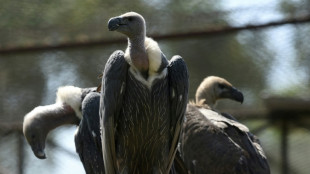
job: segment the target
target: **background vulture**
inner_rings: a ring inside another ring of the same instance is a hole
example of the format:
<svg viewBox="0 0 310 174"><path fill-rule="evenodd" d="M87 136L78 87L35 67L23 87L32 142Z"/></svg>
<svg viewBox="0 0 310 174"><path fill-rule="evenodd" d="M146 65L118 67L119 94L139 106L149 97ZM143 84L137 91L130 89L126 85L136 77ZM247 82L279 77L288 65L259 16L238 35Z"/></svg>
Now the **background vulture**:
<svg viewBox="0 0 310 174"><path fill-rule="evenodd" d="M258 140L255 136L251 134L246 126L236 121L233 117L228 114L223 115L212 110L218 99L228 98L236 101L243 102L243 95L226 80L222 78L212 76L205 79L204 80L196 91L196 101L187 105L186 120L183 125L183 130L181 138L181 153L185 163L186 167L190 170L191 174L204 174L208 173L213 174L266 174L270 173L269 165L268 165L266 157Z"/></svg>

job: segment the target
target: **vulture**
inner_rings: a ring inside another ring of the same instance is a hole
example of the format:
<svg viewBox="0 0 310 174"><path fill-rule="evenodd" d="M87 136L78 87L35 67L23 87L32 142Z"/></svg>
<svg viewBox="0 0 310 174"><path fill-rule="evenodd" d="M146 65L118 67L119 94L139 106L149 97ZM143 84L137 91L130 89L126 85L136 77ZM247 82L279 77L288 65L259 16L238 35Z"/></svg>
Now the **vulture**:
<svg viewBox="0 0 310 174"><path fill-rule="evenodd" d="M23 133L35 156L40 159L46 159L45 146L46 138L49 132L58 127L67 124L74 125L78 125L75 135L75 142L76 150L87 174L104 174L104 169L102 153L102 148L100 134L100 126L99 122L100 120L99 113L100 95L97 91L97 87L89 88L80 88L72 86L59 87L56 94L56 101L54 104L43 106L38 106L31 111L24 117L23 128Z"/></svg>
<svg viewBox="0 0 310 174"><path fill-rule="evenodd" d="M180 149L186 168L193 174L266 174L270 173L268 162L257 137L250 133L248 128L244 125L240 123L234 118L228 114L223 114L213 111L217 100L227 98L243 103L243 94L235 88L226 80L222 78L214 76L206 77L198 88L195 95L196 101L188 103L180 141Z"/></svg>
<svg viewBox="0 0 310 174"><path fill-rule="evenodd" d="M116 173L133 173L137 174L154 173L169 173L176 153L187 102L188 88L188 77L187 68L185 63L180 56L173 56L169 62L161 51L157 43L153 39L146 37L146 27L144 18L140 14L133 12L129 12L112 18L108 21L108 30L123 33L128 39L128 45L125 52L121 51L116 51L111 55L106 64L103 72L99 112L100 116L102 151L105 169L105 173L113 174Z"/></svg>
<svg viewBox="0 0 310 174"><path fill-rule="evenodd" d="M81 109L81 104L84 97L90 92L95 92L97 88L86 88L82 89L77 87L71 86L66 86L58 88L57 93L56 101L54 104L43 106L39 106L35 108L30 112L25 115L23 123L23 133L35 156L40 159L46 159L45 148L45 142L47 134L52 130L62 125L71 124L78 125L82 116Z"/></svg>

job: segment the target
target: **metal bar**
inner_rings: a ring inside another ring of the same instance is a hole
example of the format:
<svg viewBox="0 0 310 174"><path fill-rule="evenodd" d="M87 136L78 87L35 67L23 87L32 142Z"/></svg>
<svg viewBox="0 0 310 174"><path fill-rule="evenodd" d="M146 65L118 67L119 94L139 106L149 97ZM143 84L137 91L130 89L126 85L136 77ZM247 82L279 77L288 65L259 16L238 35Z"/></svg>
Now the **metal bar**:
<svg viewBox="0 0 310 174"><path fill-rule="evenodd" d="M300 127L306 129L308 131L310 131L310 124L304 123L300 121L296 122L297 121L293 122L297 127Z"/></svg>
<svg viewBox="0 0 310 174"><path fill-rule="evenodd" d="M265 119L269 118L269 114L268 110L264 109L250 108L246 108L248 109L237 109L239 110L233 109L225 109L221 111L224 113L228 113L234 116L237 120L241 121L248 120L267 120Z"/></svg>
<svg viewBox="0 0 310 174"><path fill-rule="evenodd" d="M235 26L227 26L208 28L204 30L174 33L163 34L157 35L159 34L150 34L150 38L151 37L157 40L164 40L179 39L199 37L207 36L211 36L229 33L245 30L253 30L282 25L289 24L298 24L303 23L310 22L310 15L305 16L286 19L273 21L263 24L252 25L252 24L241 26L233 27ZM56 44L57 45L51 44L42 45L24 46L20 46L5 48L5 47L0 49L0 54L10 53L25 52L45 50L58 49L65 48L82 47L98 45L106 45L120 43L125 43L125 38L111 39L101 39L85 41L75 41Z"/></svg>
<svg viewBox="0 0 310 174"><path fill-rule="evenodd" d="M18 132L22 133L23 122L1 122L0 125L0 133L5 133L3 134L7 133Z"/></svg>
<svg viewBox="0 0 310 174"><path fill-rule="evenodd" d="M262 131L266 129L271 126L272 126L272 123L270 122L268 122L256 128L251 130L252 133L256 135L260 133Z"/></svg>
<svg viewBox="0 0 310 174"><path fill-rule="evenodd" d="M289 129L288 125L287 120L283 119L282 121L281 134L281 148L282 164L282 174L289 174L289 168L288 164L289 166L288 159L288 136L289 130L287 129Z"/></svg>
<svg viewBox="0 0 310 174"><path fill-rule="evenodd" d="M275 157L271 155L266 154L269 156L267 156L269 164L273 164L273 166L280 166L281 161L280 161ZM299 169L293 166L291 167L290 168L290 173L297 174L299 173ZM280 172L279 170L278 172Z"/></svg>
<svg viewBox="0 0 310 174"><path fill-rule="evenodd" d="M8 169L0 165L0 174L12 174L12 172Z"/></svg>
<svg viewBox="0 0 310 174"><path fill-rule="evenodd" d="M18 174L23 174L24 162L24 156L25 158L24 149L24 139L22 134L18 133L17 132L18 140L18 151L17 155L18 163Z"/></svg>

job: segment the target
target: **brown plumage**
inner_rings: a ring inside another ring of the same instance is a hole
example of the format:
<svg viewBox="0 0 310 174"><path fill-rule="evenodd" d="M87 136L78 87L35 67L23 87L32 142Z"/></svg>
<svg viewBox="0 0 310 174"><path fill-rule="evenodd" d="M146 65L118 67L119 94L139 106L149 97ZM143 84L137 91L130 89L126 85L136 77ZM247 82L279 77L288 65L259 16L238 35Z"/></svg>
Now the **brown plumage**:
<svg viewBox="0 0 310 174"><path fill-rule="evenodd" d="M191 174L265 174L269 174L270 172L269 166L259 141L254 135L250 133L247 127L236 121L233 117L228 114L223 115L213 111L215 105L217 100L227 98L241 102L243 101L243 95L227 81L222 78L212 76L205 79L198 88L196 94L196 101L188 104L186 114L186 120L183 125L183 130L181 138L181 153L185 163Z"/></svg>

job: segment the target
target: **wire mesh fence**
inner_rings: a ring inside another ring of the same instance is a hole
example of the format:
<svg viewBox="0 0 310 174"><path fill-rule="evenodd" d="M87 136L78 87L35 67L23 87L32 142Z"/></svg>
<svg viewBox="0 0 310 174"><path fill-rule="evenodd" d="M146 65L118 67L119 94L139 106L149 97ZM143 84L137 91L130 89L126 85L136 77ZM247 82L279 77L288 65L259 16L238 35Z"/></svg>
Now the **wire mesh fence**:
<svg viewBox="0 0 310 174"><path fill-rule="evenodd" d="M56 90L59 86L70 85L82 87L97 86L100 81L97 77L102 71L108 57L116 49L125 49L126 42L124 38L107 30L106 23L109 18L127 11L136 11L142 14L147 22L147 33L159 42L162 50L169 58L176 54L181 55L187 63L190 75L190 99L192 99L199 84L207 75L214 75L224 77L245 94L245 101L242 106L225 100L218 103L218 110L237 111L235 116L257 134L267 155L273 174L282 173L306 174L310 170L309 149L310 140L309 131L309 112L298 116L299 122L288 120L286 127L287 135L283 136L282 123L270 121L265 111L266 107L263 97L275 95L289 97L310 98L310 48L310 2L300 0L271 0L246 2L242 1L202 1L198 0L188 1L173 0L167 1L155 0L149 1L139 0L116 2L111 0L101 1L97 0L87 1L62 1L58 0L49 2L33 0L29 1L3 1L0 10L0 113L0 174L29 173L85 173L75 150L73 137L76 126L58 128L49 135L46 148L48 159L44 160L36 159L28 145L21 137L21 125L24 115L36 106L54 103ZM282 152L284 136L286 140L288 165L285 172L282 164L284 156ZM251 110L257 117L250 118L246 110Z"/></svg>

